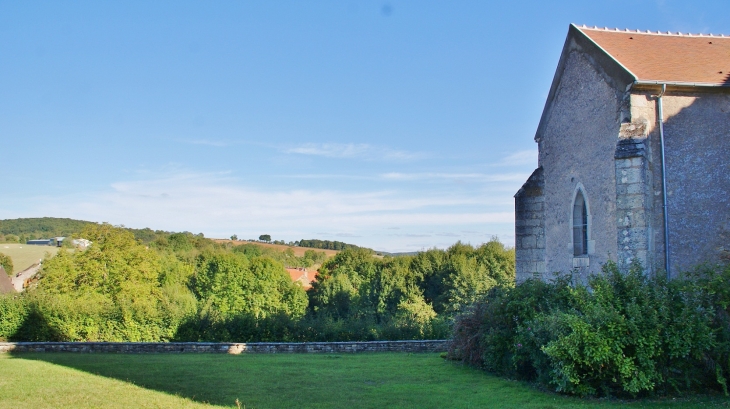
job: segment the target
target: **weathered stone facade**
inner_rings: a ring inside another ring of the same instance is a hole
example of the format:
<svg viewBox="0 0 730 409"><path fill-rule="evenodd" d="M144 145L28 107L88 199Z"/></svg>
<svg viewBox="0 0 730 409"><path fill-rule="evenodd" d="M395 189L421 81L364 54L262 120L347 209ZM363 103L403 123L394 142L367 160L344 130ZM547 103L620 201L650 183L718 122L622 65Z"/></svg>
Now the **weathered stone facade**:
<svg viewBox="0 0 730 409"><path fill-rule="evenodd" d="M651 184L647 182L650 176L647 154L643 138L633 138L640 135L625 135L623 131L620 135L615 154L616 206L616 215L618 239L616 260L621 266L625 266L636 260L647 266L654 264L654 260L649 258L654 248L650 245L651 227L649 221L652 203L651 190ZM622 131L627 128L630 130L646 128L632 124L623 124Z"/></svg>
<svg viewBox="0 0 730 409"><path fill-rule="evenodd" d="M516 249L516 258L517 276L530 276L543 279L542 274L545 270L545 213L543 189L544 181L542 168L537 168L515 196L515 210L516 214L515 235L517 244Z"/></svg>
<svg viewBox="0 0 730 409"><path fill-rule="evenodd" d="M230 354L253 353L349 353L372 352L405 352L409 353L446 352L449 340L406 340L402 341L333 342L279 343L275 342L247 343L166 342L0 342L0 353L17 352L65 352L88 353L225 353Z"/></svg>
<svg viewBox="0 0 730 409"><path fill-rule="evenodd" d="M662 86L660 82L643 81L578 27L571 26L535 138L539 149L538 168L515 196L517 282L534 277L550 279L555 272L573 272L576 279L584 280L611 259L622 266L637 260L650 271L665 270L664 216L658 107ZM675 82L665 86L667 91L662 94L670 252L673 276L702 262L716 262L730 239L730 158L730 81L710 86ZM585 228L576 223L575 202L578 196L585 201ZM630 44L639 34L622 34L621 41ZM575 246L580 238L586 244Z"/></svg>

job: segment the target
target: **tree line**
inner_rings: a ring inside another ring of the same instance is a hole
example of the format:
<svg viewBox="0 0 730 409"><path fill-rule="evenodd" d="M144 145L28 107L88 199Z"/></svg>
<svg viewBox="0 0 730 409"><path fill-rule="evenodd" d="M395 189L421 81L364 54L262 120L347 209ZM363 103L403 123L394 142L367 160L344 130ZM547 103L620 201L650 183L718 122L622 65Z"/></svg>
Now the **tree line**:
<svg viewBox="0 0 730 409"><path fill-rule="evenodd" d="M357 249L361 247L355 245L337 241L311 239L307 240L303 239L298 241L298 246L311 248L333 250Z"/></svg>
<svg viewBox="0 0 730 409"><path fill-rule="evenodd" d="M298 258L292 251L277 252L248 243L236 246L229 243L221 244L192 233L155 234L154 241L146 241L127 229L101 224L88 224L80 234L94 243L84 251L60 250L56 256L46 260L36 280L27 291L19 295L0 297L0 338L11 340L100 341L325 341L438 338L448 337L450 319L463 307L482 296L494 285L510 285L514 276L514 251L493 240L477 248L459 243L446 250L431 250L412 256L378 258L366 249L349 248L324 261L324 253L311 250ZM283 267L320 265L319 274L309 292L291 280Z"/></svg>

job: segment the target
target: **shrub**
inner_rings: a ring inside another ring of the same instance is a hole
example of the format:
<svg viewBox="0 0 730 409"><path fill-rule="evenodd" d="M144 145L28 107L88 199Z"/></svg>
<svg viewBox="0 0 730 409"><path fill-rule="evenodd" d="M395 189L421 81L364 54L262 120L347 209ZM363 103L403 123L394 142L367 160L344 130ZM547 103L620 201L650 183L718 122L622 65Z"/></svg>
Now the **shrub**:
<svg viewBox="0 0 730 409"><path fill-rule="evenodd" d="M663 393L702 389L710 387L726 389L730 351L730 321L728 311L730 295L727 284L730 273L727 269L701 269L688 278L668 281L661 275L647 275L638 264L633 265L625 272L612 263L607 263L600 274L590 277L587 286L571 284L570 276L563 276L550 283L529 280L513 288L496 288L455 321L453 346L450 351L451 357L504 376L538 382L564 393L580 395L620 395L635 396L651 393Z"/></svg>
<svg viewBox="0 0 730 409"><path fill-rule="evenodd" d="M8 294L6 295L0 295L0 340L5 341L10 340L23 324L25 321L29 313L29 306L25 299L17 295Z"/></svg>
<svg viewBox="0 0 730 409"><path fill-rule="evenodd" d="M13 273L14 268L12 260L10 257L2 253L0 253L0 267L1 265L9 276Z"/></svg>

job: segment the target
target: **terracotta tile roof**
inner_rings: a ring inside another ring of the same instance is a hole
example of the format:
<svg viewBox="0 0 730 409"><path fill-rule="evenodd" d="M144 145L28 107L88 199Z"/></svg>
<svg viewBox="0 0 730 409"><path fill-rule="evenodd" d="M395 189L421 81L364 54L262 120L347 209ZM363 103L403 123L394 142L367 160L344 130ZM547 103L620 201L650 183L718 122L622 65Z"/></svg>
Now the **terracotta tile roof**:
<svg viewBox="0 0 730 409"><path fill-rule="evenodd" d="M675 83L692 83L700 85L719 85L730 86L730 36L695 34L671 34L631 31L621 31L605 29L582 27L577 28L628 70L640 81L651 81Z"/></svg>
<svg viewBox="0 0 730 409"><path fill-rule="evenodd" d="M285 268L293 282L300 281L304 289L308 289L312 287L312 282L315 281L318 274L318 271L296 268Z"/></svg>

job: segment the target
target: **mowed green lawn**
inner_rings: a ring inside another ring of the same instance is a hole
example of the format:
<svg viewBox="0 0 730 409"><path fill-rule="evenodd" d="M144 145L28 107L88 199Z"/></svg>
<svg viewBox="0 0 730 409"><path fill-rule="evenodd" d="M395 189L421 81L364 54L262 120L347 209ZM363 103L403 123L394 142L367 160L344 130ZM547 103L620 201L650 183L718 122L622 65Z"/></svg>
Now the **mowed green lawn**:
<svg viewBox="0 0 730 409"><path fill-rule="evenodd" d="M0 243L0 253L6 254L12 259L14 268L14 273L17 273L25 269L35 263L44 258L46 254L55 255L59 248L54 246L42 246L12 243Z"/></svg>
<svg viewBox="0 0 730 409"><path fill-rule="evenodd" d="M598 400L582 400L539 391L523 383L504 380L441 358L436 354L415 354L395 353L334 355L328 354L228 355L208 354L150 354L146 355L51 353L26 353L22 354L0 354L0 408L189 408L236 407L237 398L241 407L258 409L269 408L539 408L605 408L618 406L628 408L710 408L729 407L730 400L717 395L688 399L670 399L630 402Z"/></svg>

